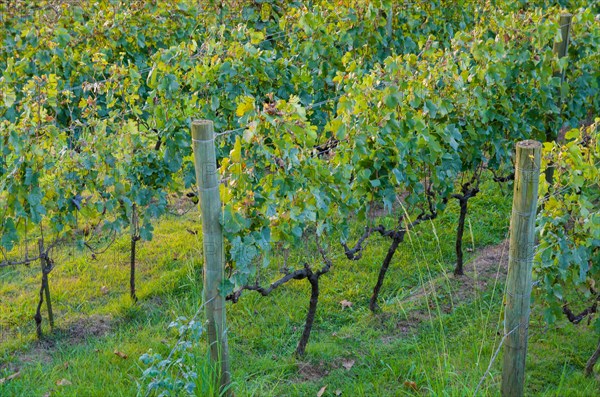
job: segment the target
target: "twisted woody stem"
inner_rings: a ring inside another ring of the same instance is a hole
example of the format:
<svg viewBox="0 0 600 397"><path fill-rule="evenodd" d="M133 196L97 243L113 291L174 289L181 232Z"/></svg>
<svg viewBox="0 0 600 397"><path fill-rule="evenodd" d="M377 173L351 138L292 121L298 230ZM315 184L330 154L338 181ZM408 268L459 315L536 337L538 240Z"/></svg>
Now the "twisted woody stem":
<svg viewBox="0 0 600 397"><path fill-rule="evenodd" d="M316 236L317 246L323 261L323 265L320 269L315 271L308 263L304 263L302 269L298 269L292 272L288 270L284 270L284 275L266 287L261 286L257 280L255 284L242 286L241 288L225 297L234 303L238 302L244 290L251 291L255 291L263 296L268 296L275 290L281 286L292 280L300 280L307 279L311 288L311 292L309 305L303 330L295 352L298 357L304 356L306 352L306 347L308 343L313 326L317 310L319 295L319 281L320 277L329 272L333 266L332 262L327 256L324 249L319 244L318 236Z"/></svg>

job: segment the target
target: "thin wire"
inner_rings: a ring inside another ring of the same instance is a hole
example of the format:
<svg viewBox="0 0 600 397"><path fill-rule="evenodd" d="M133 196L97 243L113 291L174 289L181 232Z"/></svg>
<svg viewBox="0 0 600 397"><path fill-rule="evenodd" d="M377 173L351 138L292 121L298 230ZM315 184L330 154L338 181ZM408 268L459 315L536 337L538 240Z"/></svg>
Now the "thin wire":
<svg viewBox="0 0 600 397"><path fill-rule="evenodd" d="M306 110L311 110L319 107L339 99L346 94L343 93L329 99L306 106Z"/></svg>
<svg viewBox="0 0 600 397"><path fill-rule="evenodd" d="M336 100L342 97L345 94L341 94L332 98L319 102L309 105L304 108L307 110L311 110L319 107ZM248 125L234 129L223 131L224 132L215 133L215 137L217 137L234 133L247 129L250 126ZM314 95L325 92L323 90L313 94Z"/></svg>
<svg viewBox="0 0 600 397"><path fill-rule="evenodd" d="M224 132L215 133L215 137L226 135L244 130L249 126L244 126L246 127L242 127L230 130L222 131Z"/></svg>
<svg viewBox="0 0 600 397"><path fill-rule="evenodd" d="M129 77L127 76L120 76L122 77L116 79L111 77L112 78L107 78L103 80L99 80L91 82L84 82L81 84L77 86L72 87L68 87L68 86L62 89L61 91L68 91L73 92L81 89L85 86L94 86L94 85L106 83L106 82L119 81L124 78ZM143 74L153 69L153 67L147 67L138 70L138 74Z"/></svg>
<svg viewBox="0 0 600 397"><path fill-rule="evenodd" d="M501 349L503 344L507 337L511 334L518 328L523 324L519 323L512 330L505 334L503 336L500 342L498 347L492 357L492 358L489 363L488 367L479 382L472 396L476 396L479 389L485 379L489 373L493 364L495 361Z"/></svg>

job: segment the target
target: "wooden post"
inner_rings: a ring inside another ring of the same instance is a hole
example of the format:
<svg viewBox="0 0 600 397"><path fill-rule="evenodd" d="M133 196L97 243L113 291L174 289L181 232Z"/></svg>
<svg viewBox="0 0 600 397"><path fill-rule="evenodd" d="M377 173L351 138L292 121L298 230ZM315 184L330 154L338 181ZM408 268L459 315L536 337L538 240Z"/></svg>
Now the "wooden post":
<svg viewBox="0 0 600 397"><path fill-rule="evenodd" d="M536 212L541 158L541 142L527 140L517 143L516 149L515 175L513 205L510 228L509 266L507 280L505 302L504 339L504 350L501 392L504 397L515 397L523 395L527 346L528 326L530 310L530 299L532 287L532 265L534 253Z"/></svg>
<svg viewBox="0 0 600 397"><path fill-rule="evenodd" d="M194 120L191 126L192 137L197 184L200 195L200 203L202 214L203 246L204 258L204 300L206 308L208 338L212 361L219 370L221 390L228 396L234 395L229 387L231 379L227 338L225 303L225 297L220 293L219 288L224 278L224 262L223 237L221 223L221 206L214 139L213 122L208 120Z"/></svg>
<svg viewBox="0 0 600 397"><path fill-rule="evenodd" d="M557 55L559 59L567 56L568 47L570 39L570 33L572 18L572 14L562 14L559 20L562 42L555 42L553 48L553 52ZM561 71L555 71L555 76L560 76L562 81L564 80L565 70Z"/></svg>
<svg viewBox="0 0 600 397"><path fill-rule="evenodd" d="M388 48L390 47L390 43L393 38L393 1L389 6L389 7L386 13L386 34L388 42Z"/></svg>
<svg viewBox="0 0 600 397"><path fill-rule="evenodd" d="M562 42L554 42L553 50L554 54L560 59L567 56L568 47L570 39L570 33L572 18L572 14L561 14L559 20ZM562 126L561 118L559 116L555 130L549 128L546 132L546 142L552 142L558 138L558 133ZM545 178L548 184L552 185L553 181L554 168L553 164L548 164L548 165L545 171ZM565 78L566 69L560 70L558 69L554 71L554 77L560 77L561 83L564 82ZM562 94L562 89L559 89L559 101L558 106L561 107L563 99Z"/></svg>
<svg viewBox="0 0 600 397"><path fill-rule="evenodd" d="M386 22L385 27L385 36L386 42L385 53L388 57L392 54L392 50L393 28L393 2L388 6L379 12L381 13L385 13Z"/></svg>

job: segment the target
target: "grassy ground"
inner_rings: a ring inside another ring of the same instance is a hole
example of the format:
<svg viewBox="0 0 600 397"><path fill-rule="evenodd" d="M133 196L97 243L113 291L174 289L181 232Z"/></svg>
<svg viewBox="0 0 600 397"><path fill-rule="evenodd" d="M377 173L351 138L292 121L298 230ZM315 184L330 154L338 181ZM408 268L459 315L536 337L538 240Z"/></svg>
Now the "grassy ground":
<svg viewBox="0 0 600 397"><path fill-rule="evenodd" d="M458 280L451 275L456 207L452 206L438 221L423 225L405 243L393 262L382 292L381 313L373 316L368 309L368 298L387 248L385 240L375 238L360 261L350 262L337 256L331 273L322 278L321 299L306 358L299 360L292 356L303 325L310 290L306 282L293 282L266 298L248 292L228 311L234 376L236 396L314 396L326 386L323 396L473 395L501 339L501 311L506 249L502 243L507 235L510 200L494 185L486 185L482 196L474 199L466 239L473 252L468 254L467 276ZM0 379L19 371L19 376L0 384L0 396L132 396L138 392L137 383L145 366L137 359L150 349L167 355L178 337L166 328L177 316L193 316L201 300L200 238L185 230L199 230L196 212L180 217L169 217L158 221L154 241L139 245L138 304L132 304L128 295L128 241L123 238L96 260L86 256L63 254L50 278L57 328L41 342L36 340L33 319L40 274L36 266L0 270ZM526 387L526 394L548 396L592 396L600 393L600 381L582 377L582 369L597 340L583 325L577 327L563 323L548 329L541 320L540 307L534 306L531 322ZM492 365L488 376L477 391L478 395L499 395L501 353ZM342 299L353 303L351 307L342 307Z"/></svg>

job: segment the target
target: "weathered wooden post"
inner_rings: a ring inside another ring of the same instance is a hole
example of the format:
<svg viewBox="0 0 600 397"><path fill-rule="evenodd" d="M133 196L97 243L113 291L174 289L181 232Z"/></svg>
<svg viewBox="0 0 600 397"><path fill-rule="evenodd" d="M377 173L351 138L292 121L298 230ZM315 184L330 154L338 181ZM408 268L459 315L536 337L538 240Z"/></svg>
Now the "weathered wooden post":
<svg viewBox="0 0 600 397"><path fill-rule="evenodd" d="M506 286L504 332L505 337L501 393L505 397L523 396L529 318L530 312L530 299L532 287L532 265L534 253L535 235L535 225L541 157L541 142L527 140L517 143L516 148L515 175L513 205L510 227L509 266Z"/></svg>
<svg viewBox="0 0 600 397"><path fill-rule="evenodd" d="M559 59L567 56L568 47L570 39L570 32L572 20L572 14L561 14L559 21L561 32L562 42L555 42L553 48L553 52L557 55ZM564 79L565 71L564 69L561 71L555 71L555 76L560 76L562 81Z"/></svg>
<svg viewBox="0 0 600 397"><path fill-rule="evenodd" d="M388 42L388 49L389 51L390 44L393 38L393 13L394 3L392 2L389 6L386 12L386 34Z"/></svg>
<svg viewBox="0 0 600 397"><path fill-rule="evenodd" d="M191 127L196 176L200 199L202 218L204 265L204 302L206 309L208 339L212 361L219 370L221 388L227 396L234 395L229 387L231 379L227 338L225 304L225 297L220 293L219 288L224 278L223 236L221 222L221 207L214 138L213 122L208 120L194 120Z"/></svg>
<svg viewBox="0 0 600 397"><path fill-rule="evenodd" d="M572 14L566 13L560 15L559 24L561 31L561 42L555 42L553 48L553 53L560 59L561 59L567 56L568 47L570 39L570 34L572 19ZM559 130L563 127L559 116L558 118L558 122L555 129L550 129L546 131L546 141L551 142L557 139ZM550 163L545 170L545 179L551 186L553 182L554 166ZM559 69L555 70L553 75L556 77L560 77L562 83L565 79L566 68L562 70ZM562 89L559 89L559 101L558 106L561 107L563 99Z"/></svg>

